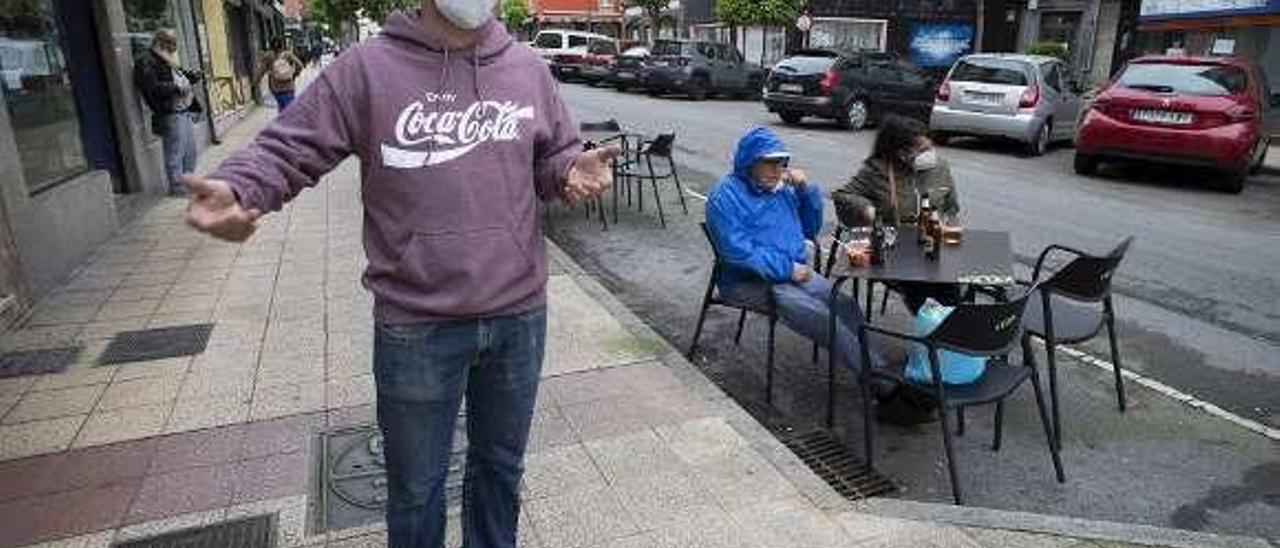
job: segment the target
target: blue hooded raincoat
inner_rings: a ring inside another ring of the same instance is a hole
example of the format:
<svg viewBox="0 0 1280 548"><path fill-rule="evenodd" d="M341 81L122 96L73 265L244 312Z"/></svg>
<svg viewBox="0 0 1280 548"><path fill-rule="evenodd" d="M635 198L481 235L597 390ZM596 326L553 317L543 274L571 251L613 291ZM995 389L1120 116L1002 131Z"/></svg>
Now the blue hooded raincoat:
<svg viewBox="0 0 1280 548"><path fill-rule="evenodd" d="M811 180L802 191L785 184L776 192L761 190L752 180L751 172L754 164L768 154L788 151L785 145L772 131L760 126L750 130L740 139L733 162L733 172L723 177L710 192L706 208L706 220L716 247L725 263L717 283L722 289L747 280L765 280L776 283L790 281L795 263L806 264L806 238L814 238L821 229L823 209L821 188Z"/></svg>

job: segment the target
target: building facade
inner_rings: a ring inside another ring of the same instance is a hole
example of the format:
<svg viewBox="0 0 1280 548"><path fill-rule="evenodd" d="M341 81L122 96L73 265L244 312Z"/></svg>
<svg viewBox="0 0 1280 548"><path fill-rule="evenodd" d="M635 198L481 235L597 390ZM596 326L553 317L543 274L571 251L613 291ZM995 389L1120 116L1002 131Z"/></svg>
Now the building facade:
<svg viewBox="0 0 1280 548"><path fill-rule="evenodd" d="M624 37L623 30L623 0L531 0L530 9L536 29L550 28L582 30L620 38Z"/></svg>
<svg viewBox="0 0 1280 548"><path fill-rule="evenodd" d="M233 42L242 43L243 66L251 67L266 35L282 26L277 5L251 0L32 0L0 14L0 92L6 105L0 111L0 310L0 321L13 321L36 299L65 280L90 253L133 215L139 202L167 192L160 139L152 132L150 114L132 80L134 60L149 50L152 33L162 28L174 28L179 38L179 58L185 67L202 71L207 77L196 95L208 114L196 126L197 139L203 147L228 126L227 113L248 108L251 94L241 94L239 103L220 102L218 79L235 66Z"/></svg>

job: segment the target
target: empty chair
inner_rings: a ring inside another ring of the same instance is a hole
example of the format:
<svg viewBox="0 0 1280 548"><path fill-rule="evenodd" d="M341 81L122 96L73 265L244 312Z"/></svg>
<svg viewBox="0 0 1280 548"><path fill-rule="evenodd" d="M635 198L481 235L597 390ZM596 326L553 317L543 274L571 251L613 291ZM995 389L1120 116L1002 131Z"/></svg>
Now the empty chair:
<svg viewBox="0 0 1280 548"><path fill-rule="evenodd" d="M1118 409L1124 413L1126 406L1121 360L1114 328L1115 318L1111 294L1112 278L1134 238L1128 237L1105 256L1094 256L1082 251L1059 245L1051 245L1042 251L1034 268L1032 280L1020 282L1025 285L1035 285L1037 290L1030 300L1024 318L1024 325L1028 334L1044 341L1048 365L1051 411L1055 445L1061 448L1061 427L1056 352L1057 343L1074 344L1094 339L1106 327L1109 339ZM1051 274L1045 274L1045 260L1056 253L1073 256L1072 260ZM1034 366L1035 354L1029 351L1024 356ZM1041 282L1041 275L1048 276Z"/></svg>
<svg viewBox="0 0 1280 548"><path fill-rule="evenodd" d="M658 182L669 180L674 182L683 211L687 216L688 208L673 156L675 133L663 133L650 140L636 139L631 143L624 145L624 160L616 164L617 170L616 175L626 181L630 193L630 181L635 180L638 185L638 207L643 212L643 186L646 181L650 183L659 214L661 225L665 228L665 215L658 187Z"/></svg>
<svg viewBox="0 0 1280 548"><path fill-rule="evenodd" d="M1032 291L1009 302L990 304L960 304L929 335L915 336L865 324L858 332L863 355L860 378L864 403L864 434L868 466L874 459L872 403L867 387L873 376L881 376L905 383L902 389L916 391L934 401L938 407L949 474L955 503L963 505L963 495L953 448L954 443L949 421L950 411L994 403L996 407L994 430L993 450L999 450L1003 427L1004 400L1028 380L1032 386L1057 480L1066 481L1034 364L1012 365L1007 356L1021 342L1026 353L1029 342L1022 328L1023 315ZM940 349L989 359L985 371L975 383L962 385L948 385L944 382L920 383L899 378L869 367L868 336L872 333L921 344L927 348L932 379L943 379L939 356Z"/></svg>

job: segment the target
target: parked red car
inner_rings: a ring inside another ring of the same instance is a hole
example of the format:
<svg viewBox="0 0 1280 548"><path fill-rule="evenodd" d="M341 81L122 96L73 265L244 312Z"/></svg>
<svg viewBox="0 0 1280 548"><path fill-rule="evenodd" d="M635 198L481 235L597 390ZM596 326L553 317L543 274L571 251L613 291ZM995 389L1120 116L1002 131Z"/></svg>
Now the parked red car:
<svg viewBox="0 0 1280 548"><path fill-rule="evenodd" d="M1261 167L1270 140L1264 128L1273 106L1280 106L1280 95L1272 95L1264 74L1256 65L1246 59L1148 56L1133 60L1096 97L1082 118L1076 144L1075 172L1085 175L1094 173L1101 162L1125 160L1206 167L1223 172L1222 187L1229 192L1240 192L1248 175Z"/></svg>

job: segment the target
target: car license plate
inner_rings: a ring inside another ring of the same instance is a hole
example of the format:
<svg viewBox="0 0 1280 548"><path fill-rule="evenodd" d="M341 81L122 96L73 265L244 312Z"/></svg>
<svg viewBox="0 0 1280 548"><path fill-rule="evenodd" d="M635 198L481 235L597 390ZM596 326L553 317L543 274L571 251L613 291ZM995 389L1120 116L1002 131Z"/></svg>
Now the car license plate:
<svg viewBox="0 0 1280 548"><path fill-rule="evenodd" d="M796 84L780 84L778 87L779 92L800 94L803 93L803 86Z"/></svg>
<svg viewBox="0 0 1280 548"><path fill-rule="evenodd" d="M660 67L667 67L668 63L665 61L653 61L651 66Z"/></svg>
<svg viewBox="0 0 1280 548"><path fill-rule="evenodd" d="M634 78L634 74L630 72L623 71L617 73L617 77L620 78L629 79Z"/></svg>
<svg viewBox="0 0 1280 548"><path fill-rule="evenodd" d="M996 93L970 92L966 95L971 103L995 106L1003 104L1004 94Z"/></svg>
<svg viewBox="0 0 1280 548"><path fill-rule="evenodd" d="M1160 110L1144 109L1136 109L1131 113L1134 120L1153 123L1172 125L1187 125L1192 123L1193 117L1191 113Z"/></svg>

